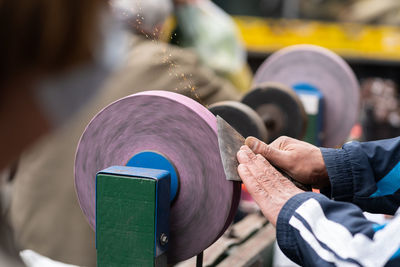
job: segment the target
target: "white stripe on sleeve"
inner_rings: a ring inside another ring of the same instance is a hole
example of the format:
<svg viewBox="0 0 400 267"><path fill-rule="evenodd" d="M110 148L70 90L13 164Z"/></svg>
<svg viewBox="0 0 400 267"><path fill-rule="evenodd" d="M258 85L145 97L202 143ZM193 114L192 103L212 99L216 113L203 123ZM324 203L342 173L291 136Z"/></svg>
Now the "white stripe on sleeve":
<svg viewBox="0 0 400 267"><path fill-rule="evenodd" d="M355 264L350 262L346 262L337 257L331 252L322 247L318 241L312 233L306 228L302 222L295 217L293 216L288 223L298 230L303 239L308 243L319 257L328 262L334 263L338 266L348 267L359 266Z"/></svg>
<svg viewBox="0 0 400 267"><path fill-rule="evenodd" d="M373 240L362 234L358 233L353 236L349 230L342 225L336 222L327 219L319 203L314 199L309 199L300 206L296 211L311 227L312 233L318 241L324 244L342 258L346 259L350 258L355 260L365 266L383 266L398 249L400 245L400 216L396 216L385 228L375 233ZM297 224L293 225L289 222L296 229L304 231L304 229ZM299 221L304 228L306 227Z"/></svg>

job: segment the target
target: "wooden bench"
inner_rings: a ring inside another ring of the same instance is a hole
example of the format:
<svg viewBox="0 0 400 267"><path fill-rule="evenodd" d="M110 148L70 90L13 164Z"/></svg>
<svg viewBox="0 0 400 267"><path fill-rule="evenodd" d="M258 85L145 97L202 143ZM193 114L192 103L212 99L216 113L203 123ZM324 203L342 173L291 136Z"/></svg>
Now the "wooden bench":
<svg viewBox="0 0 400 267"><path fill-rule="evenodd" d="M203 260L203 266L234 267L239 266L247 267L270 266L272 265L272 251L275 238L275 229L272 225L268 223L267 219L258 213L254 213L247 216L237 223L230 226L224 234L212 245L204 251ZM191 267L196 266L196 257L192 258L174 266L178 267Z"/></svg>

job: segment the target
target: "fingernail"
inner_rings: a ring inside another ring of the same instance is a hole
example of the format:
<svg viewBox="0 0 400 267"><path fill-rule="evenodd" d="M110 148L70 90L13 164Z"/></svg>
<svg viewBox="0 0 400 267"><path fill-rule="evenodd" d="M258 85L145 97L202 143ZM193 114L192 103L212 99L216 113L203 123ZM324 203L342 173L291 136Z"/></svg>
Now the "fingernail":
<svg viewBox="0 0 400 267"><path fill-rule="evenodd" d="M257 139L251 137L246 139L245 143L249 148L253 150L257 147L258 143Z"/></svg>
<svg viewBox="0 0 400 267"><path fill-rule="evenodd" d="M243 145L240 150L245 151L247 153L252 152L252 151L247 145Z"/></svg>

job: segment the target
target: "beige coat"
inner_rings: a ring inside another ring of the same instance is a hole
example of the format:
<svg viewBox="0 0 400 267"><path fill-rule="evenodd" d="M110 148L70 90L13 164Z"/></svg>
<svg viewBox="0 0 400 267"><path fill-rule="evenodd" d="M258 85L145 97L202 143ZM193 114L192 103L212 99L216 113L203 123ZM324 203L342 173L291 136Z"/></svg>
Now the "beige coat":
<svg viewBox="0 0 400 267"><path fill-rule="evenodd" d="M67 124L39 142L22 156L16 176L12 195L10 220L14 229L17 242L22 249L32 249L53 259L72 264L87 266L95 266L96 262L95 241L94 233L87 223L80 209L75 195L73 170L75 151L79 138L88 122L101 108L115 100L127 95L146 90L165 90L179 92L198 100L205 105L222 100L235 100L239 97L233 87L227 82L218 77L214 73L200 65L198 58L190 51L153 41L144 40L138 37L132 37L132 48L126 63L109 81L95 99Z"/></svg>

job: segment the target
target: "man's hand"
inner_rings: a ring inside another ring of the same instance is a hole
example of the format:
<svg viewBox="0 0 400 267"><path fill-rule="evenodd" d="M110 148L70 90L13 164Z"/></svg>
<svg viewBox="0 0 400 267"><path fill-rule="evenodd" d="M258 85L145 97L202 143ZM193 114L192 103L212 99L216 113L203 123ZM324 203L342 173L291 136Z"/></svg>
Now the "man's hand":
<svg viewBox="0 0 400 267"><path fill-rule="evenodd" d="M279 213L283 206L291 197L304 191L299 189L279 172L261 155L255 155L252 150L250 150L248 146L242 146L237 155L238 160L240 164L238 167L238 172L247 189L260 208L266 218L274 225L276 224Z"/></svg>
<svg viewBox="0 0 400 267"><path fill-rule="evenodd" d="M268 145L253 137L247 138L245 143L257 154L261 154L263 156L274 165L280 168L288 174L294 179L302 183L311 185L315 188L322 188L329 185L329 178L326 169L325 163L323 159L322 154L319 148L308 143L287 137L280 137Z"/></svg>

